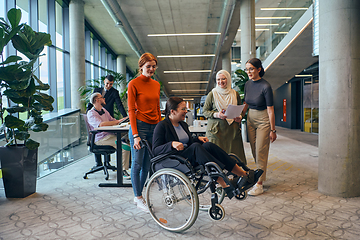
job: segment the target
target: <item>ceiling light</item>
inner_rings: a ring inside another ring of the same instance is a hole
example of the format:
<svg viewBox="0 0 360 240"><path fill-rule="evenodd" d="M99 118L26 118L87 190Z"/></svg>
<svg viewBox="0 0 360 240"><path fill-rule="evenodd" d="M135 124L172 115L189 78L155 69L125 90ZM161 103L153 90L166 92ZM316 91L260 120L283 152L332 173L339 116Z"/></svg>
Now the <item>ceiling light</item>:
<svg viewBox="0 0 360 240"><path fill-rule="evenodd" d="M255 29L255 31L269 31L269 29ZM241 31L241 29L238 29L238 31Z"/></svg>
<svg viewBox="0 0 360 240"><path fill-rule="evenodd" d="M195 99L193 98L183 98L184 101L193 101Z"/></svg>
<svg viewBox="0 0 360 240"><path fill-rule="evenodd" d="M164 71L164 73L200 73L211 72L211 70L190 70L186 71Z"/></svg>
<svg viewBox="0 0 360 240"><path fill-rule="evenodd" d="M168 84L197 84L208 83L208 81L189 81L185 82L168 82Z"/></svg>
<svg viewBox="0 0 360 240"><path fill-rule="evenodd" d="M298 8L294 7L292 8L260 8L260 10L276 11L277 10L286 10L290 11L295 10L306 10L309 8Z"/></svg>
<svg viewBox="0 0 360 240"><path fill-rule="evenodd" d="M200 36L217 35L221 35L221 33L181 33L177 34L149 34L146 36L153 37L163 37L180 36Z"/></svg>
<svg viewBox="0 0 360 240"><path fill-rule="evenodd" d="M204 89L199 89L195 90L197 89L193 90L195 89L192 89L188 90L171 90L174 92L181 92L186 91L184 92L191 91L207 91Z"/></svg>
<svg viewBox="0 0 360 240"><path fill-rule="evenodd" d="M314 75L309 74L306 74L302 75L295 75L295 77L311 77Z"/></svg>
<svg viewBox="0 0 360 240"><path fill-rule="evenodd" d="M263 24L255 24L255 26L277 26L280 24L274 23L267 23Z"/></svg>
<svg viewBox="0 0 360 240"><path fill-rule="evenodd" d="M289 32L274 32L274 34L287 34Z"/></svg>
<svg viewBox="0 0 360 240"><path fill-rule="evenodd" d="M290 19L293 17L255 17L256 20L262 20L277 19Z"/></svg>
<svg viewBox="0 0 360 240"><path fill-rule="evenodd" d="M202 55L167 55L157 56L157 58L175 58L190 57L213 57L216 55L214 54L204 54Z"/></svg>

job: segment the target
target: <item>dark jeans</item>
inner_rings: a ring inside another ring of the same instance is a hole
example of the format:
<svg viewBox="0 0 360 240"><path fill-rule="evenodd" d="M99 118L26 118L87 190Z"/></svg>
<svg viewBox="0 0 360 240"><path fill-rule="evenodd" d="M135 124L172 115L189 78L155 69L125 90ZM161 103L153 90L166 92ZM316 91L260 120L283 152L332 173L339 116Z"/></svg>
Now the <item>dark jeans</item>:
<svg viewBox="0 0 360 240"><path fill-rule="evenodd" d="M134 140L132 132L132 128L130 127L128 136L130 141L132 159L131 166L131 180L133 188L134 193L135 197L142 196L142 191L146 181L150 167L150 157L147 148L143 148L139 150L134 150ZM150 143L152 143L153 133L156 124L150 124L137 120L137 127L138 133L141 139L146 139Z"/></svg>
<svg viewBox="0 0 360 240"><path fill-rule="evenodd" d="M222 149L215 144L210 142L204 143L194 143L181 152L179 154L190 161L193 166L199 165L203 165L208 162L214 162L218 164L220 168L230 171L233 169L236 164L235 160L234 160Z"/></svg>

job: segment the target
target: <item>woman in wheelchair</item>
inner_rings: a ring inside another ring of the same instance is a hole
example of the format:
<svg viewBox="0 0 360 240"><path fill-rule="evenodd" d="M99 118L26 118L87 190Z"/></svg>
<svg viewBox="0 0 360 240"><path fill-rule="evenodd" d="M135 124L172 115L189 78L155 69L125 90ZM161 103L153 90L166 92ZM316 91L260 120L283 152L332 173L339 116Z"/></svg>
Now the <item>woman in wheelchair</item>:
<svg viewBox="0 0 360 240"><path fill-rule="evenodd" d="M214 162L224 169L237 175L239 177L234 179L230 185L226 184L223 178L219 177L215 180L220 184L227 194L230 199L234 196L234 189L238 188L244 191L250 188L256 183L263 172L261 169L256 170L244 171L242 167L238 165L234 159L229 156L226 152L216 145L208 141L207 137L200 137L192 138L188 126L184 121L187 112L186 105L182 98L176 97L172 97L167 100L165 112L166 117L163 121L159 122L155 128L153 136L153 150L154 155L158 155L168 153L176 149L179 155L189 160L193 166L200 165L204 165L208 162Z"/></svg>

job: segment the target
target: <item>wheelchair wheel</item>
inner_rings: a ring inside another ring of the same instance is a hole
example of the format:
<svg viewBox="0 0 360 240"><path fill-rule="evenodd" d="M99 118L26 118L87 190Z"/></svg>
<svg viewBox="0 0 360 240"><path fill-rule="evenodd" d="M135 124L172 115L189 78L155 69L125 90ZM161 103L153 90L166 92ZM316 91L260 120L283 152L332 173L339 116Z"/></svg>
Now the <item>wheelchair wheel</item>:
<svg viewBox="0 0 360 240"><path fill-rule="evenodd" d="M241 192L240 194L236 195L235 196L236 199L241 200L245 200L246 199L248 195L246 191Z"/></svg>
<svg viewBox="0 0 360 240"><path fill-rule="evenodd" d="M146 193L146 199L149 210L152 217L155 221L158 224L163 228L169 231L176 232L181 232L186 230L192 226L196 220L199 209L199 200L195 189L186 175L179 171L174 169L164 168L154 173L147 184Z"/></svg>
<svg viewBox="0 0 360 240"><path fill-rule="evenodd" d="M208 211L211 206L211 197L212 195L210 187L210 180L209 176L204 176L204 177L201 181L201 183L197 192L198 193L199 203L199 209L203 211ZM215 192L217 195L218 199L218 203L221 204L225 196L225 192L222 187L216 187Z"/></svg>
<svg viewBox="0 0 360 240"><path fill-rule="evenodd" d="M225 211L223 207L219 204L217 204L213 207L210 207L208 211L208 212L210 216L213 220L218 220L218 221L222 220L225 216Z"/></svg>

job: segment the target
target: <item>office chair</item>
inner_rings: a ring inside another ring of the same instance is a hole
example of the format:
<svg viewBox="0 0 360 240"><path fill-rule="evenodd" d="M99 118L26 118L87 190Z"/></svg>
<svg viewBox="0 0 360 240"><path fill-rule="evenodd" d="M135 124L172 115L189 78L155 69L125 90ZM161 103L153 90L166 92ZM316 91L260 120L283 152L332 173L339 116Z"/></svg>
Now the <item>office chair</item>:
<svg viewBox="0 0 360 240"><path fill-rule="evenodd" d="M101 166L95 167L90 170L90 171L86 172L84 176L82 177L87 180L87 175L96 172L103 170L105 175L106 175L105 180L109 180L109 176L108 169L110 169L114 171L118 169L114 166L110 166L110 155L116 152L116 150L114 147L107 145L96 145L95 142L95 136L99 131L94 130L90 131L90 126L88 122L87 115L85 114L80 114L83 116L86 126L88 137L87 144L88 145L91 153L104 155L105 161L104 159L104 164Z"/></svg>

